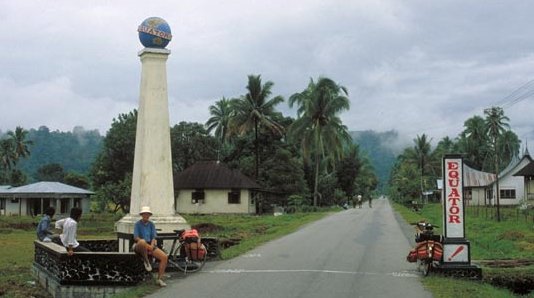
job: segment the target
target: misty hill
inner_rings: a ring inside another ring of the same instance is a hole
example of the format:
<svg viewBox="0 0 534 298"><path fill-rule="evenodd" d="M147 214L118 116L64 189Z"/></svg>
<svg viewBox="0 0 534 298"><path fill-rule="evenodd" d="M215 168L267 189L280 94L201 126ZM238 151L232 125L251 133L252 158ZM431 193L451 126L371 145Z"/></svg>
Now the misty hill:
<svg viewBox="0 0 534 298"><path fill-rule="evenodd" d="M379 191L383 190L388 181L391 169L396 159L395 146L399 141L399 137L397 132L393 130L384 132L377 132L370 130L365 131L353 131L349 132L353 140L353 142L359 145L361 151L368 156L372 164L379 179Z"/></svg>
<svg viewBox="0 0 534 298"><path fill-rule="evenodd" d="M100 150L102 145L103 137L99 134L98 130L91 130L87 131L80 127L75 127L72 132L50 131L46 126L42 126L37 129L30 129L26 138L34 143L30 147L30 158L19 161L19 168L27 175L29 179L32 179L39 168L45 165L53 163L57 163L61 165L65 172L75 172L81 174L88 174L91 166Z"/></svg>

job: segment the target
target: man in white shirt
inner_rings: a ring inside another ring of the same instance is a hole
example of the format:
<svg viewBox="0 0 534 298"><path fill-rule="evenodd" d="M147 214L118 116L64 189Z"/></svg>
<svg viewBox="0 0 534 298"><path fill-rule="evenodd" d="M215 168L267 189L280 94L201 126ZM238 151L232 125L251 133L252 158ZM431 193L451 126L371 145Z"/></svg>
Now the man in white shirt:
<svg viewBox="0 0 534 298"><path fill-rule="evenodd" d="M83 211L79 208L75 207L71 209L69 218L62 219L57 221L55 225L56 229L62 229L63 231L60 237L61 243L66 249L69 256L73 255L75 251L78 252L89 252L90 250L80 245L76 240L77 236L77 223L80 219Z"/></svg>

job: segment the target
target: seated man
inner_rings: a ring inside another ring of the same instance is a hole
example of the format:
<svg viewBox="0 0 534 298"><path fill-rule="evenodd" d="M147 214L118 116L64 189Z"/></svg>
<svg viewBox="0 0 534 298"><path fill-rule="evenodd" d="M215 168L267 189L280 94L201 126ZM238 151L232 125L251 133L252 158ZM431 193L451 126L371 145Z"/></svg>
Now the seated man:
<svg viewBox="0 0 534 298"><path fill-rule="evenodd" d="M74 252L90 252L90 250L80 245L77 240L77 226L82 214L82 209L75 207L70 210L70 217L57 221L55 225L56 229L62 229L62 232L59 238L58 244L62 245L66 248L68 256L74 255Z"/></svg>
<svg viewBox="0 0 534 298"><path fill-rule="evenodd" d="M49 207L45 210L44 214L37 227L36 234L37 232L37 238L41 241L46 242L50 242L53 234L49 229L50 229L51 218L52 219L55 213L55 208L53 207Z"/></svg>
<svg viewBox="0 0 534 298"><path fill-rule="evenodd" d="M155 282L161 286L166 286L162 279L164 275L167 264L168 257L163 251L156 246L156 237L157 235L154 223L148 220L152 214L149 207L146 206L141 208L140 214L142 218L134 224L134 251L142 257L147 271L153 271L148 258L149 254L153 256L159 261L159 267L158 278Z"/></svg>

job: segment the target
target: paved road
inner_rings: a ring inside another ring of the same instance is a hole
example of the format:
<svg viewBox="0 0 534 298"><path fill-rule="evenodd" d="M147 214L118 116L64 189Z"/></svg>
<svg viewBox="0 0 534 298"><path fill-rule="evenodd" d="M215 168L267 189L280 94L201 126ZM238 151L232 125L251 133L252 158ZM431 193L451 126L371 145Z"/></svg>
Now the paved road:
<svg viewBox="0 0 534 298"><path fill-rule="evenodd" d="M154 293L151 297L196 297L241 298L300 297L304 298L323 297L339 298L346 297L432 297L420 284L420 275L415 269L415 265L406 262L405 257L410 247L409 241L395 217L391 207L386 199L373 200L373 208L369 208L365 203L363 209L351 209L337 213L322 220L310 224L296 232L266 244L240 257L227 261L207 263L202 272L191 274L184 278L173 277L168 280L168 286Z"/></svg>

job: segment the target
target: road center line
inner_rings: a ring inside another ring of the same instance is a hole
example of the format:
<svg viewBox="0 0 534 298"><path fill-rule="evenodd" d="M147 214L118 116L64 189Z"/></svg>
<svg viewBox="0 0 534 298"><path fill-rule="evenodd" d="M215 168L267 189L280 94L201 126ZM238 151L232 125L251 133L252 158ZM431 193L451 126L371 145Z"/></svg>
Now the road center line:
<svg viewBox="0 0 534 298"><path fill-rule="evenodd" d="M210 270L200 271L203 273L223 274L228 273L232 274L255 273L320 273L335 274L358 275L370 275L368 276L377 275L383 275L397 277L406 277L408 278L419 277L419 275L407 271L401 272L384 273L366 272L341 271L339 270L324 270L302 269L265 269L261 270L241 269L220 269L218 270Z"/></svg>

